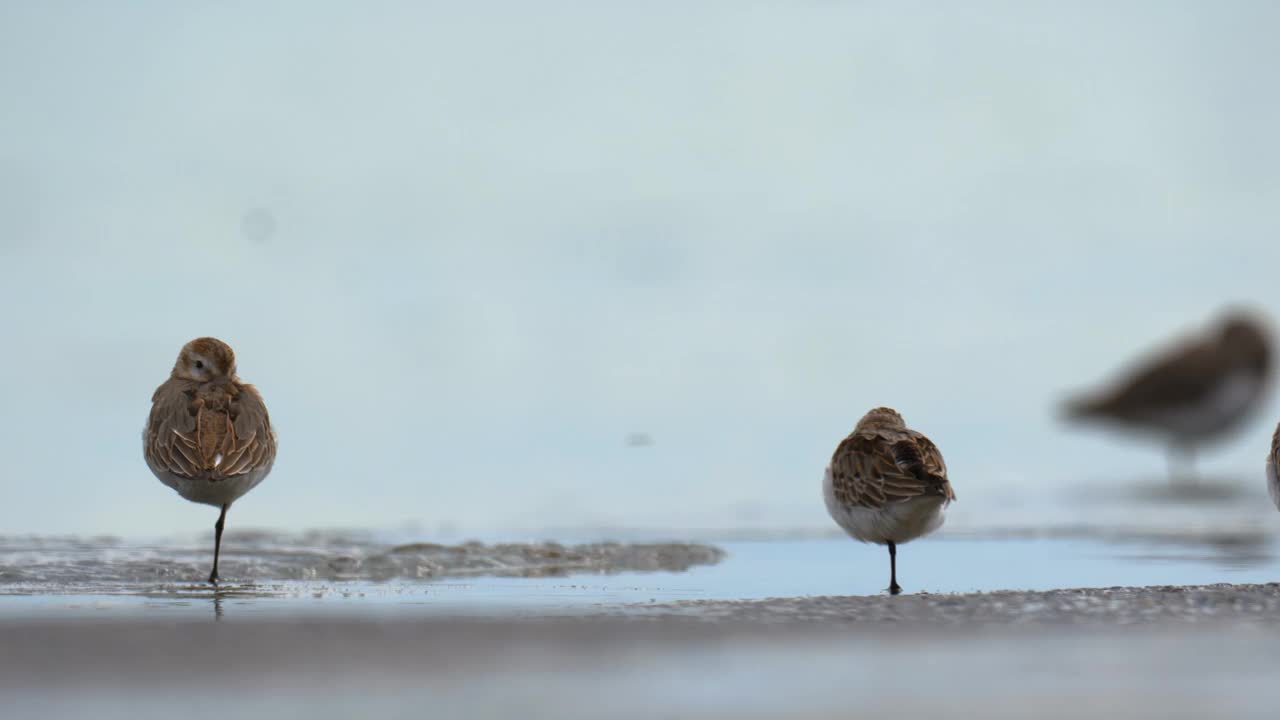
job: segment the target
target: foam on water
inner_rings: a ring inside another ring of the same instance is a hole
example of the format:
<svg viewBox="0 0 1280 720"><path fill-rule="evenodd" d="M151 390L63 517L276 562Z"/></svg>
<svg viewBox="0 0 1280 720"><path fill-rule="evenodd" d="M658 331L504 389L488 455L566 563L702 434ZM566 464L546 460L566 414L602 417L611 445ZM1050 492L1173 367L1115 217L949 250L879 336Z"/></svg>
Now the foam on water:
<svg viewBox="0 0 1280 720"><path fill-rule="evenodd" d="M684 543L630 543L602 542L566 545L555 542L486 544L474 541L451 545L435 543L384 543L367 536L316 532L299 535L264 532L227 533L219 570L226 578L252 578L258 581L377 581L494 576L534 577L645 571L683 571L695 565L719 562L723 553L713 546ZM188 582L206 573L212 558L209 544L140 544L109 537L88 539L28 536L0 538L0 593L18 587L40 588L46 592L93 592L106 588Z"/></svg>

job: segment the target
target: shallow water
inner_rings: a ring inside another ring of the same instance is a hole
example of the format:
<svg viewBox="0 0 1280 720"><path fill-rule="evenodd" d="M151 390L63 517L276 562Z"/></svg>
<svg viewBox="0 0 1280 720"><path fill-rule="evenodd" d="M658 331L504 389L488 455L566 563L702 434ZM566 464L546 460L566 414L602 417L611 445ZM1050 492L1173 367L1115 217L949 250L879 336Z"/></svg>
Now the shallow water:
<svg viewBox="0 0 1280 720"><path fill-rule="evenodd" d="M1262 662L1276 645L1275 627L1203 629L1191 623L1144 632L1121 626L1078 630L1061 626L919 629L895 620L847 630L828 625L771 629L765 623L687 624L654 604L683 601L882 593L887 581L887 554L882 547L856 543L826 527L785 533L683 533L711 545L672 543L639 531L548 533L584 543L623 536L619 544L524 543L499 545L422 543L404 533L229 533L219 589L200 581L211 559L206 537L144 542L107 538L0 538L0 686L15 717L171 717L176 707L190 717L306 715L315 718L405 715L408 707L447 717L891 717L945 715L960 706L988 717L1076 717L1095 708L1115 717L1266 717L1276 700ZM1189 496L1146 491L1085 496L1061 522L962 524L899 549L899 577L908 593L1105 586L1271 582L1280 579L1280 521L1240 493L1199 492ZM1067 687L1078 703L1054 703ZM633 618L661 614L661 622L636 623Z"/></svg>
<svg viewBox="0 0 1280 720"><path fill-rule="evenodd" d="M725 552L722 562L693 565L687 570L641 572L610 567L558 577L475 576L466 578L312 579L231 576L216 590L194 578L39 580L0 583L0 618L124 617L263 618L308 615L541 615L616 612L628 605L702 599L717 600L880 593L887 584L887 555L883 548L832 537L782 540L734 540L718 544ZM907 592L961 592L1009 589L1272 582L1280 578L1280 556L1274 536L1253 536L1229 541L1154 536L1107 539L1079 537L938 538L905 545L899 550L899 579ZM163 548L134 548L118 542L106 553L129 569ZM263 546L257 552L278 556L280 550ZM496 571L508 576L519 571L509 565ZM5 557L15 554L14 541L9 540ZM242 560L240 567L269 567Z"/></svg>
<svg viewBox="0 0 1280 720"><path fill-rule="evenodd" d="M303 615L504 615L614 612L627 605L702 599L728 600L825 595L863 595L883 592L889 581L886 549L851 541L832 526L789 530L689 531L680 533L609 529L546 532L564 542L464 542L459 537L423 537L412 532L313 532L297 534L241 530L227 533L221 570L224 581L216 590L202 581L212 558L206 535L144 542L116 538L0 537L0 618L153 616L227 619ZM1173 490L1163 481L1125 485L1086 485L1055 502L1056 515L1023 513L1016 502L973 509L963 501L953 506L947 526L939 534L899 547L899 580L907 592L945 593L1015 589L1272 582L1280 579L1280 516L1247 485L1211 482ZM695 538L698 542L671 542L672 537Z"/></svg>

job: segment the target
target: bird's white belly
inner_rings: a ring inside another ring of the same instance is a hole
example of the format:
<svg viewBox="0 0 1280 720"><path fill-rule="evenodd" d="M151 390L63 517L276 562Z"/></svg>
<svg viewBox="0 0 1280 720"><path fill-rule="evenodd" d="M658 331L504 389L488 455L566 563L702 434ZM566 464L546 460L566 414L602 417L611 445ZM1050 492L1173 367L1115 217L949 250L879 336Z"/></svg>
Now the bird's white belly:
<svg viewBox="0 0 1280 720"><path fill-rule="evenodd" d="M190 501L219 507L231 503L248 492L265 478L271 468L267 467L260 470L215 481L182 477L162 470L158 471L153 468L153 472L161 482L177 491L182 497Z"/></svg>
<svg viewBox="0 0 1280 720"><path fill-rule="evenodd" d="M1256 375L1245 373L1236 373L1226 378L1201 402L1167 410L1152 414L1151 421L1173 433L1193 439L1223 431L1244 417L1261 398L1264 380Z"/></svg>
<svg viewBox="0 0 1280 720"><path fill-rule="evenodd" d="M824 475L824 499L830 515L850 536L860 541L884 544L888 542L904 543L932 532L941 526L946 518L943 509L947 502L945 498L938 496L924 496L902 501L889 502L882 508L877 509L843 505L835 496L829 466Z"/></svg>

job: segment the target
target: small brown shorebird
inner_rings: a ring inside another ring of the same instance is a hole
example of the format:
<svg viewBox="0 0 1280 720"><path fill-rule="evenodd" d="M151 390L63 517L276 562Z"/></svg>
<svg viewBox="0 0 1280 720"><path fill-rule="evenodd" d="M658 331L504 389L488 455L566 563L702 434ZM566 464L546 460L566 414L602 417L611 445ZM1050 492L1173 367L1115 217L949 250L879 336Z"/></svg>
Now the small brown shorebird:
<svg viewBox="0 0 1280 720"><path fill-rule="evenodd" d="M1227 435L1241 425L1263 403L1271 372L1271 351L1265 324L1258 318L1238 311L1226 315L1212 332L1183 341L1154 355L1106 391L1069 402L1065 408L1068 419L1105 422L1157 436L1169 444L1170 478L1193 477L1192 464L1195 450Z"/></svg>
<svg viewBox="0 0 1280 720"><path fill-rule="evenodd" d="M217 583L220 548L227 510L233 502L261 482L270 471L276 455L276 438L262 397L252 385L242 383L237 376L234 351L219 339L204 337L184 345L168 379L157 388L152 398L153 406L143 435L145 460L156 477L190 501L220 507L220 514L215 526L215 548L210 583Z"/></svg>
<svg viewBox="0 0 1280 720"><path fill-rule="evenodd" d="M824 497L829 514L849 535L858 540L887 546L890 559L890 593L896 595L902 591L896 580L896 546L935 531L944 521L944 509L956 496L947 477L946 467L939 449L924 435L907 427L899 414L893 409L881 407L869 411L835 450L824 476Z"/></svg>

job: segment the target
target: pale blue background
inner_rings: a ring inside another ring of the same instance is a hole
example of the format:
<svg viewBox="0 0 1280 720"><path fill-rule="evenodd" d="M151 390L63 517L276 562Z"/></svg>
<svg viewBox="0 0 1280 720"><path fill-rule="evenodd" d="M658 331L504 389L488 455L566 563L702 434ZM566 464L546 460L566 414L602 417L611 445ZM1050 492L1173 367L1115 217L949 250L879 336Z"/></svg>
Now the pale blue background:
<svg viewBox="0 0 1280 720"><path fill-rule="evenodd" d="M274 475L234 509L235 526L526 529L617 525L662 528L829 525L819 499L820 472L835 443L872 404L892 404L943 447L961 500L952 519L961 526L1029 513L1072 484L1161 476L1159 449L1062 429L1052 408L1070 389L1091 386L1141 350L1209 320L1225 302L1280 309L1280 95L1276 91L1280 4L1184 2L434 3L31 3L0 2L0 321L5 347L0 375L0 532L147 534L207 529L214 511L182 501L145 470L138 439L151 397L185 340L213 333L237 348L242 377L263 389L283 442ZM1205 472L1242 478L1265 508L1260 466L1278 412L1273 402L1239 439L1205 460ZM277 230L256 243L241 223L255 207L269 210ZM643 430L657 444L633 449L623 439Z"/></svg>

